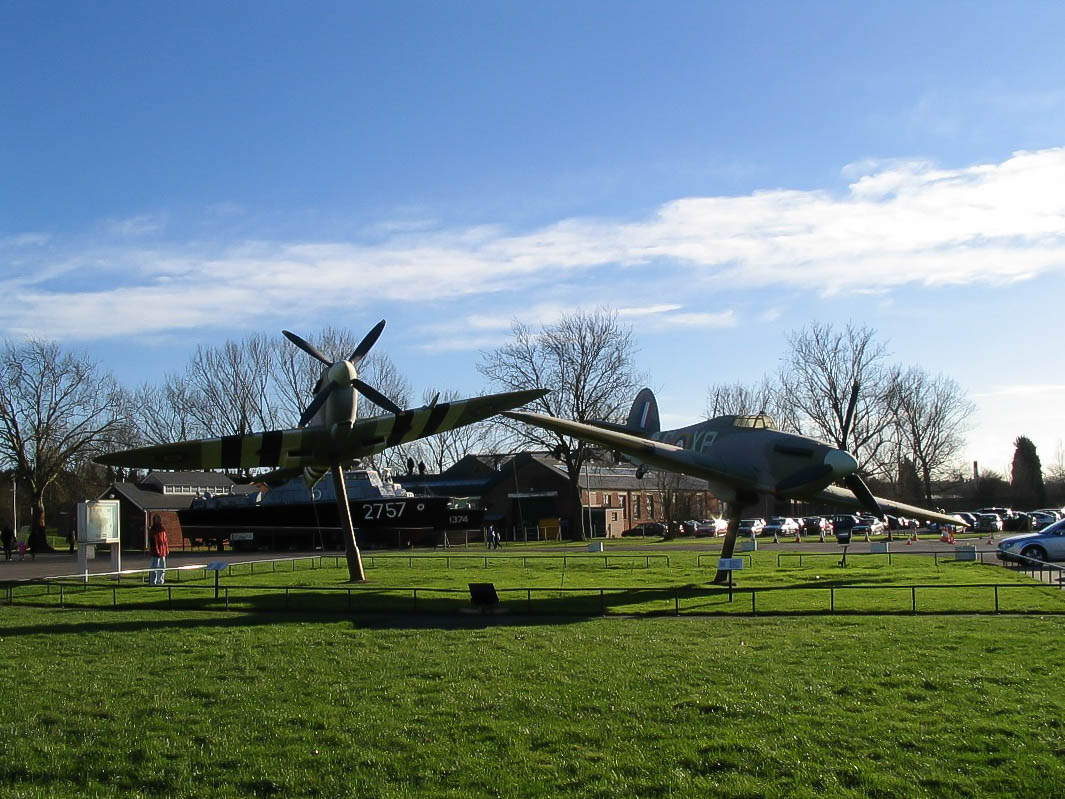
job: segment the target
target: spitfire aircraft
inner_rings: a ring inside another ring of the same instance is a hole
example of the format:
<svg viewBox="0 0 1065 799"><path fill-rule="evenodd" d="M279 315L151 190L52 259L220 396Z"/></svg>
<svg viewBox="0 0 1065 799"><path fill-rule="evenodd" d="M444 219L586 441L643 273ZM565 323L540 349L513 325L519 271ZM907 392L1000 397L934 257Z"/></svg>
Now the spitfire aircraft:
<svg viewBox="0 0 1065 799"><path fill-rule="evenodd" d="M314 397L302 415L297 428L157 445L106 454L95 459L98 464L120 467L187 470L267 467L274 470L258 479L287 478L301 473L309 489L329 471L333 477L342 527L344 527L349 571L352 581L362 581L364 577L347 500L341 464L378 453L390 447L478 422L509 409L520 407L548 393L542 389L518 391L440 403L435 399L427 406L405 411L358 377L358 367L385 327L384 319L368 333L348 358L332 361L310 343L290 331L282 331L292 343L322 363L325 368L315 388ZM360 418L357 414L359 394L385 410L385 414Z"/></svg>
<svg viewBox="0 0 1065 799"><path fill-rule="evenodd" d="M730 503L732 511L721 557L731 558L743 507L754 503L760 495L771 495L785 499L799 499L868 510L883 520L885 511L958 525L954 517L874 496L858 473L858 462L844 447L859 389L855 383L845 419L842 447L834 447L809 437L777 431L772 418L765 414L720 416L705 422L670 431L661 431L657 403L652 390L645 388L638 393L625 425L602 422L587 424L530 412L508 411L506 416L568 436L609 447L637 465L638 478L650 468L671 471L707 480L714 495ZM714 582L727 582L729 574L720 570Z"/></svg>

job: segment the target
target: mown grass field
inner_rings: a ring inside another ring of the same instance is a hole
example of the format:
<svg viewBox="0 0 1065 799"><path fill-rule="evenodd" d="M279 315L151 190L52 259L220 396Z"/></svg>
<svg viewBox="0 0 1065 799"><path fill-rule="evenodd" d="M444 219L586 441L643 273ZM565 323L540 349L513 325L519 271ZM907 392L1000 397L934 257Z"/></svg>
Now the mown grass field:
<svg viewBox="0 0 1065 799"><path fill-rule="evenodd" d="M674 616L672 602L632 592L610 608L616 617L599 618L598 594L557 594L561 582L570 587L701 587L713 576L712 562L699 568L695 553L671 553L670 566L618 561L606 567L584 559L562 565L543 559L531 564L389 560L367 569L384 607L412 584L462 589L472 580L553 589L563 615L524 614L521 600L498 617L451 612L460 599L426 597L420 613L348 614L341 607L275 612L278 593L260 594L249 585L343 587L343 568L263 571L222 577L232 591L231 610L165 607L160 588L125 589L115 610L111 590L68 592L60 609L57 594L28 594L0 609L0 728L7 754L0 764L0 797L101 796L320 796L324 797L531 796L1054 796L1065 779L1065 718L1061 685L1065 601L1057 588L1005 590L1019 614L993 615L979 589L942 589L956 596L950 609L911 616L909 591L887 615L829 614L812 604L826 581L882 585L1023 582L1025 578L987 564L932 563L930 558L852 559L845 570L832 561L777 568L774 554L761 552L739 585L816 585L816 591L774 591L775 613L751 617L750 609ZM301 595L300 602L323 603L324 594Z"/></svg>

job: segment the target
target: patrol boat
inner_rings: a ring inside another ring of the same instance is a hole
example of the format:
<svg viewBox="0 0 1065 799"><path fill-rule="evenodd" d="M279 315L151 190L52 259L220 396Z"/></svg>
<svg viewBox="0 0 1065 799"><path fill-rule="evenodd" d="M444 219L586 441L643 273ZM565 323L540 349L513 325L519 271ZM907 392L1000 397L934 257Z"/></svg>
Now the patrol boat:
<svg viewBox="0 0 1065 799"><path fill-rule="evenodd" d="M322 480L310 491L298 476L276 487L250 492L194 499L189 509L178 512L183 536L193 544L216 545L227 539L234 550L280 550L343 549L343 542L332 481ZM414 494L393 481L391 471L361 468L345 472L345 484L358 544L369 548L382 547L433 546L465 542L467 531L481 531L484 511L466 501L446 496Z"/></svg>

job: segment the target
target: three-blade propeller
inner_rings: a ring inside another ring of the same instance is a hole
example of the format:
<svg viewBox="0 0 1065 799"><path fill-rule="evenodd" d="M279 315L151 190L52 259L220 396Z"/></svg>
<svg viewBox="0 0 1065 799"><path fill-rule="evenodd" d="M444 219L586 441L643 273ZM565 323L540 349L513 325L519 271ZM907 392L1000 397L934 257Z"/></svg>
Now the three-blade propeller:
<svg viewBox="0 0 1065 799"><path fill-rule="evenodd" d="M358 378L356 369L379 338L386 324L385 320L382 320L366 334L347 360L332 361L313 345L298 335L287 330L282 331L283 335L299 348L313 357L327 367L322 386L302 414L299 423L301 427L307 424L318 412L336 389L350 386L372 402L390 413L397 414L403 412L399 406L376 389Z"/></svg>

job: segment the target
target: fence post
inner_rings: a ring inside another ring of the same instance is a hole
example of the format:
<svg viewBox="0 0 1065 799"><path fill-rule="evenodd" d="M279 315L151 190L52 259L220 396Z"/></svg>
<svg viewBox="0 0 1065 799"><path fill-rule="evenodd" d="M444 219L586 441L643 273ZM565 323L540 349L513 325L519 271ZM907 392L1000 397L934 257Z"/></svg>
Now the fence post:
<svg viewBox="0 0 1065 799"><path fill-rule="evenodd" d="M531 600L531 589L527 589L527 609L530 613L532 609Z"/></svg>
<svg viewBox="0 0 1065 799"><path fill-rule="evenodd" d="M172 587L168 585L167 587L168 591L168 609L172 609Z"/></svg>
<svg viewBox="0 0 1065 799"><path fill-rule="evenodd" d="M61 608L64 606L64 588L62 584L59 585L60 593L60 597L59 604Z"/></svg>
<svg viewBox="0 0 1065 799"><path fill-rule="evenodd" d="M113 586L113 607L117 607L117 586Z"/></svg>
<svg viewBox="0 0 1065 799"><path fill-rule="evenodd" d="M600 614L605 615L604 589L600 587L599 591L600 597Z"/></svg>
<svg viewBox="0 0 1065 799"><path fill-rule="evenodd" d="M916 593L916 586L911 586L912 612L915 616L917 612Z"/></svg>
<svg viewBox="0 0 1065 799"><path fill-rule="evenodd" d="M674 600L675 608L675 615L679 615L679 596L676 588L673 588L672 591Z"/></svg>
<svg viewBox="0 0 1065 799"><path fill-rule="evenodd" d="M999 613L999 602L998 585L995 585L994 588L995 610L996 613Z"/></svg>
<svg viewBox="0 0 1065 799"><path fill-rule="evenodd" d="M226 610L229 610L229 588L225 586L224 590L225 594L225 604L224 606Z"/></svg>
<svg viewBox="0 0 1065 799"><path fill-rule="evenodd" d="M834 587L830 587L830 612L834 614Z"/></svg>
<svg viewBox="0 0 1065 799"><path fill-rule="evenodd" d="M413 611L416 612L417 610L417 593L418 589L414 587L413 592Z"/></svg>
<svg viewBox="0 0 1065 799"><path fill-rule="evenodd" d="M752 607L752 615L756 615L756 592L753 588L751 591Z"/></svg>
<svg viewBox="0 0 1065 799"><path fill-rule="evenodd" d="M351 609L351 590L349 587L347 590L347 609L350 613Z"/></svg>

